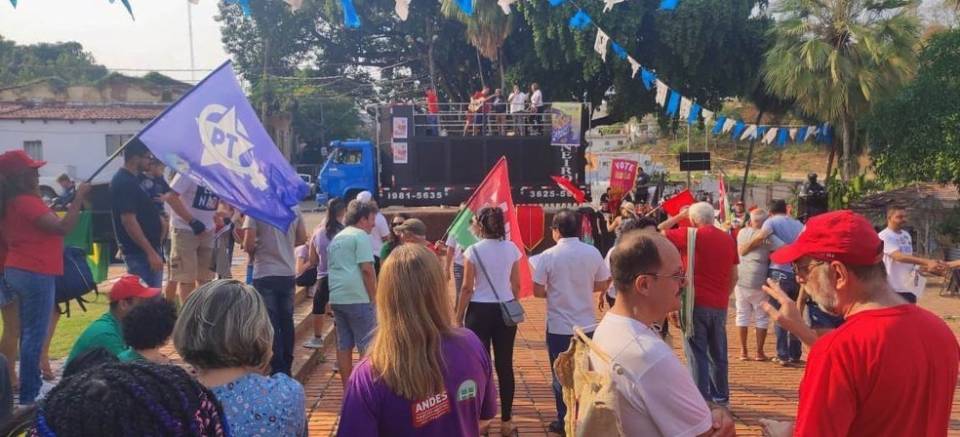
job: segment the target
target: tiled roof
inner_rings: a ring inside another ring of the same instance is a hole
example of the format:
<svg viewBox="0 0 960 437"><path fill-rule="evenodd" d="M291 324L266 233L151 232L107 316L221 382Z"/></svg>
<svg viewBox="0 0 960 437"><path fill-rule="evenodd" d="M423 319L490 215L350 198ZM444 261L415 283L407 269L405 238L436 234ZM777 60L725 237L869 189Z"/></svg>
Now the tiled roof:
<svg viewBox="0 0 960 437"><path fill-rule="evenodd" d="M0 102L0 120L68 120L85 121L108 120L150 120L156 117L165 109L166 105L153 105L143 104L139 105L127 104L104 105L50 104L37 104L13 102Z"/></svg>

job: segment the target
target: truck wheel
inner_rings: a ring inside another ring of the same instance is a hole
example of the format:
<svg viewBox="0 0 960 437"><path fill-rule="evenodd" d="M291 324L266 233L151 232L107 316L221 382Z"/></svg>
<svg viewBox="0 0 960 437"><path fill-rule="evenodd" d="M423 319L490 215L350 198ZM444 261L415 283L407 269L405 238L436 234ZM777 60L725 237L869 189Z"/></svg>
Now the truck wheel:
<svg viewBox="0 0 960 437"><path fill-rule="evenodd" d="M345 202L348 203L353 200L356 199L357 195L363 190L352 189L354 190L348 190L345 195Z"/></svg>

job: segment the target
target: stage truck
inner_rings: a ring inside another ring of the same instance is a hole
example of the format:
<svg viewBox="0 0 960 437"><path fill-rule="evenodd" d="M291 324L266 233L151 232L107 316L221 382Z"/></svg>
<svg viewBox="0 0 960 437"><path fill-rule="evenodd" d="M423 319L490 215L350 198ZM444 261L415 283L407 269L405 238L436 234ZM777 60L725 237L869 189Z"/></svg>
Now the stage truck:
<svg viewBox="0 0 960 437"><path fill-rule="evenodd" d="M430 113L425 105L385 105L376 108L377 135L375 140L350 139L331 142L329 157L318 173L316 201L322 206L330 197L353 199L360 191L369 191L375 195L381 207L457 206L468 199L492 166L504 155L507 159L515 204L573 204L573 198L552 180L550 176L563 176L588 193L584 183L585 143L583 137L589 117L586 104L557 102L548 105L543 113L528 112L508 114L505 106L490 105L486 110L463 103L440 104Z"/></svg>

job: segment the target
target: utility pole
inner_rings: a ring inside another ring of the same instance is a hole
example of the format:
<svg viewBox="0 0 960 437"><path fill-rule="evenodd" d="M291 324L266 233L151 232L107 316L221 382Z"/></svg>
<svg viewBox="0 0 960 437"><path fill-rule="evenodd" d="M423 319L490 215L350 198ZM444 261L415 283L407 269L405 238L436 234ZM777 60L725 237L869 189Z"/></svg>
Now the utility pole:
<svg viewBox="0 0 960 437"><path fill-rule="evenodd" d="M194 43L192 27L192 5L190 0L187 0L188 31L189 46L190 66L190 75L191 81L195 81L195 70Z"/></svg>

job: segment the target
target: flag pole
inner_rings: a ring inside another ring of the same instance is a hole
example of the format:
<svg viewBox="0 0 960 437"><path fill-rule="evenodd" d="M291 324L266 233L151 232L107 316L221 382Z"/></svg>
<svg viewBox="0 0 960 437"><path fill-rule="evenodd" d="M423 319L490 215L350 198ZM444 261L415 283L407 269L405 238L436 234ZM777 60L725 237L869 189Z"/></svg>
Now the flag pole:
<svg viewBox="0 0 960 437"><path fill-rule="evenodd" d="M137 139L139 137L135 136L128 140L112 154L107 158L105 162L100 165L86 180L85 183L89 184L100 173L118 156L120 155L133 140Z"/></svg>

